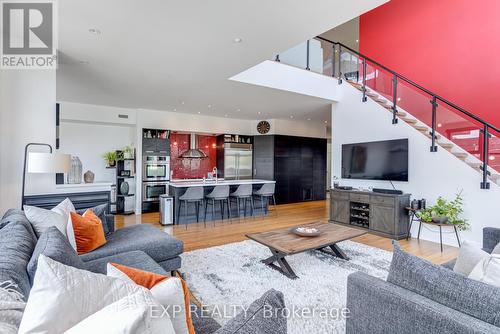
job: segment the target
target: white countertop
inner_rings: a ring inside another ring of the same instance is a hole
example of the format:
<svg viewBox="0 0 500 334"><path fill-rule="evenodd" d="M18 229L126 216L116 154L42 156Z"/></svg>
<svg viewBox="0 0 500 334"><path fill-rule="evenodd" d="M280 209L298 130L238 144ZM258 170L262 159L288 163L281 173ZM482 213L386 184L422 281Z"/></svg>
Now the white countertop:
<svg viewBox="0 0 500 334"><path fill-rule="evenodd" d="M265 180L259 179L248 179L244 180L218 180L218 182L208 180L204 183L201 179L201 181L197 180L173 180L169 182L169 185L173 187L180 188L190 187L203 186L229 185L253 184L275 183L276 181Z"/></svg>

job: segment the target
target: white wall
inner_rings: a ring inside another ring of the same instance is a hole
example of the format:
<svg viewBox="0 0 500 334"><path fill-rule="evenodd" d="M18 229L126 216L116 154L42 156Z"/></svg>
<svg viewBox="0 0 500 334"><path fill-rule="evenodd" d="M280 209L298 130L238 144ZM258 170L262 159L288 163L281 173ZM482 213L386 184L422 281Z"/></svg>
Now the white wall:
<svg viewBox="0 0 500 334"><path fill-rule="evenodd" d="M451 200L457 192L463 189L464 207L464 217L468 219L471 225L471 230L461 233L462 239L472 240L482 242L482 228L487 226L500 227L500 220L495 210L500 202L500 187L492 183L490 190L481 190L479 186L481 179L480 174L445 150L440 147L436 153L430 153L430 140L401 120L396 126L391 124L392 115L370 98L366 103L361 103L361 93L348 84L341 84L339 88L339 98L341 102L332 105L332 172L335 177L341 178L341 145L347 143L365 142L372 141L405 138L409 138L409 182L393 182L396 188L412 194L412 198L425 198L429 206L434 203L439 195ZM340 184L366 188L370 187L391 188L390 183L383 181L347 180L340 179ZM422 229L421 238L439 242L439 236L437 231L428 226ZM447 232L444 236L444 242L456 246L454 235ZM413 224L412 234L416 236L417 224Z"/></svg>
<svg viewBox="0 0 500 334"><path fill-rule="evenodd" d="M92 171L95 175L95 182L115 182L115 169L106 169L106 164L102 156L106 152L121 149L127 146L135 146L135 128L130 126L122 125L60 121L60 152L78 156L81 160L84 174L88 170Z"/></svg>
<svg viewBox="0 0 500 334"><path fill-rule="evenodd" d="M1 136L0 151L0 214L4 213L8 208L20 207L21 199L22 171L24 148L27 143L34 142L47 143L55 147L55 115L56 93L56 78L54 70L2 70L0 74L0 131ZM31 194L48 192L55 190L55 175L32 174L27 176L26 183L26 193Z"/></svg>
<svg viewBox="0 0 500 334"><path fill-rule="evenodd" d="M278 62L267 60L252 67L230 78L229 80L271 88L278 89L291 92L320 98L333 101L338 101L337 90L337 82L330 77L311 71L306 71L302 68L296 67Z"/></svg>

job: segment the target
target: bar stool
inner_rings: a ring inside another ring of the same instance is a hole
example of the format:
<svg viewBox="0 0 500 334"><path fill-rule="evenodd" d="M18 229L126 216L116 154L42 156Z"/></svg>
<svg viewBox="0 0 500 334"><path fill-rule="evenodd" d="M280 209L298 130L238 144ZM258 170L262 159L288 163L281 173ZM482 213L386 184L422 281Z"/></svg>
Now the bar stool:
<svg viewBox="0 0 500 334"><path fill-rule="evenodd" d="M242 184L238 186L238 187L235 191L230 194L230 198L235 199L237 204L238 217L240 217L240 200L244 200L244 217L246 217L247 205L247 201L250 200L251 208L251 214L253 217L254 213L254 203L252 194L253 190L253 185L251 184Z"/></svg>
<svg viewBox="0 0 500 334"><path fill-rule="evenodd" d="M206 220L208 203L212 205L212 217L215 225L215 201L219 201L220 203L221 212L222 220L224 220L224 202L227 202L228 214L229 219L231 219L231 208L229 198L230 189L228 185L216 185L210 193L205 196L205 204L204 223L206 228Z"/></svg>
<svg viewBox="0 0 500 334"><path fill-rule="evenodd" d="M273 206L276 213L277 213L275 195L275 183L264 183L261 188L253 192L253 196L259 197L263 214L267 213L269 200L272 198L273 202ZM264 200L266 200L267 201L265 207L264 204Z"/></svg>
<svg viewBox="0 0 500 334"><path fill-rule="evenodd" d="M204 195L204 187L188 187L185 193L179 197L179 206L177 214L177 221L180 225L180 214L182 205L184 202L185 208L186 230L187 228L188 204L195 203L196 219L199 223L199 204L203 205Z"/></svg>

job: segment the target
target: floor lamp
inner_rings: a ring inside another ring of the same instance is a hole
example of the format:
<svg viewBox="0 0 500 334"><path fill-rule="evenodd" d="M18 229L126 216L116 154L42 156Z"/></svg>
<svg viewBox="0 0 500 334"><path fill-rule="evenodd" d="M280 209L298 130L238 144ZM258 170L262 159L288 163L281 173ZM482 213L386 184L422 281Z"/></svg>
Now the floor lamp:
<svg viewBox="0 0 500 334"><path fill-rule="evenodd" d="M26 173L67 173L70 168L71 155L67 154L52 154L53 150L51 145L43 143L30 143L25 146L23 167L22 188L21 208L22 210L25 198L25 193ZM29 152L29 148L35 146L42 147L46 147L49 149L49 153L33 152Z"/></svg>

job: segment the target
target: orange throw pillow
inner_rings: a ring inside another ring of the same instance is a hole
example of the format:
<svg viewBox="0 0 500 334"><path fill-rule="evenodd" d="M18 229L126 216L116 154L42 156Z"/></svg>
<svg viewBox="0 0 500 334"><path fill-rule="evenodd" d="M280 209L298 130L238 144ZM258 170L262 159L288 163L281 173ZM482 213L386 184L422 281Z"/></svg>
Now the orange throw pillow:
<svg viewBox="0 0 500 334"><path fill-rule="evenodd" d="M194 327L192 321L189 298L189 290L186 283L183 279L176 277L170 277L129 267L115 263L108 263L108 276L117 277L124 275L138 285L140 285L150 290L154 298L168 310L175 310L175 307L169 306L184 304L183 312L171 314L171 319L175 330L177 334L195 334ZM112 267L117 268L110 273Z"/></svg>
<svg viewBox="0 0 500 334"><path fill-rule="evenodd" d="M81 216L75 212L71 212L70 214L76 242L77 250L79 255L87 253L100 247L106 243L104 231L101 220L97 217L91 209L89 209Z"/></svg>
<svg viewBox="0 0 500 334"><path fill-rule="evenodd" d="M141 270L134 268L129 267L115 263L109 263L128 276L135 283L148 289L150 289L159 283L169 278L168 276L161 275L154 273Z"/></svg>

